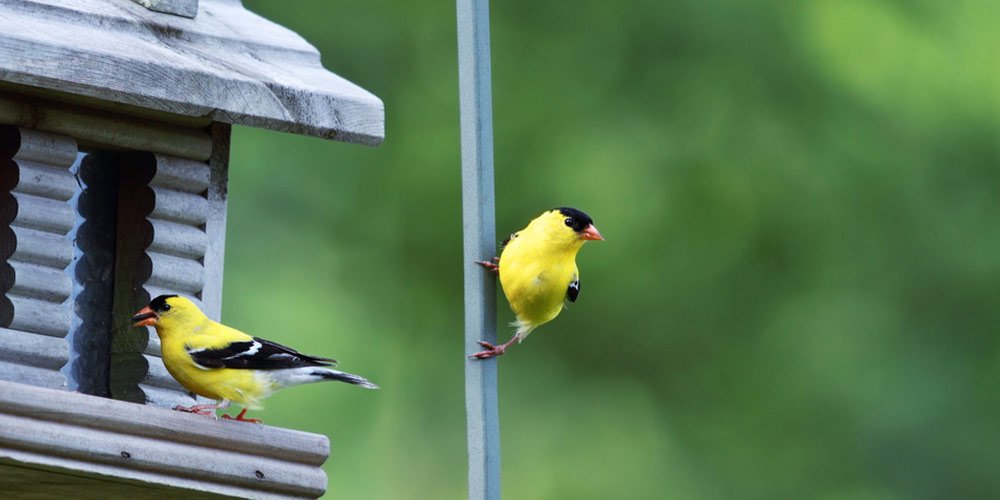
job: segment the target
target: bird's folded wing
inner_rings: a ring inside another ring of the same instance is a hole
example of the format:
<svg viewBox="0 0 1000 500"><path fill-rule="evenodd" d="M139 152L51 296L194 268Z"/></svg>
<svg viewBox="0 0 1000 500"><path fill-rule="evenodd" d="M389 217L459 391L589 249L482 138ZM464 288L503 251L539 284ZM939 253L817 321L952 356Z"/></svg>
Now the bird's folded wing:
<svg viewBox="0 0 1000 500"><path fill-rule="evenodd" d="M567 297L570 302L575 302L579 294L580 290L580 282L578 278L569 284L567 291Z"/></svg>
<svg viewBox="0 0 1000 500"><path fill-rule="evenodd" d="M288 347L263 339L253 337L252 340L232 342L224 346L209 348L193 348L188 346L187 352L198 365L207 368L225 368L271 370L309 366L331 366L337 362L333 359L311 356L300 353Z"/></svg>
<svg viewBox="0 0 1000 500"><path fill-rule="evenodd" d="M501 249L505 248L510 241L518 237L520 233L512 233L500 243L500 247Z"/></svg>

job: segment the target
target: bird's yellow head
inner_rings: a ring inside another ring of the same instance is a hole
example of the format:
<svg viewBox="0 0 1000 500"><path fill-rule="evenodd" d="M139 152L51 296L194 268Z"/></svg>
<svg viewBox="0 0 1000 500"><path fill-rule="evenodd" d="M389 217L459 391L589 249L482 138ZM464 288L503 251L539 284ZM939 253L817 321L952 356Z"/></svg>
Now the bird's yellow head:
<svg viewBox="0 0 1000 500"><path fill-rule="evenodd" d="M532 221L525 230L544 234L546 240L554 244L578 250L587 240L605 240L593 224L592 218L582 211L574 208L566 207L561 207L547 211Z"/></svg>
<svg viewBox="0 0 1000 500"><path fill-rule="evenodd" d="M175 295L162 295L155 298L145 307L136 313L131 319L133 327L153 326L160 332L187 323L203 321L205 316L198 307L189 299Z"/></svg>

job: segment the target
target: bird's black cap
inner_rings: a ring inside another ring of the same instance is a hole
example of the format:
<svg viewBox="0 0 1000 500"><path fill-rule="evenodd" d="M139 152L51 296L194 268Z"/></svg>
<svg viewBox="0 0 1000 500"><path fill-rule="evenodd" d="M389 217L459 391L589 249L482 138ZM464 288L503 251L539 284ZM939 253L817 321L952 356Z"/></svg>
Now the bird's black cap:
<svg viewBox="0 0 1000 500"><path fill-rule="evenodd" d="M166 300L173 297L177 297L177 295L160 295L152 300L149 305L150 308L155 311L162 311L166 304Z"/></svg>
<svg viewBox="0 0 1000 500"><path fill-rule="evenodd" d="M563 216L567 217L566 225L568 226L578 233L582 231L593 223L591 217L582 211L571 207L560 207L553 210L558 210Z"/></svg>

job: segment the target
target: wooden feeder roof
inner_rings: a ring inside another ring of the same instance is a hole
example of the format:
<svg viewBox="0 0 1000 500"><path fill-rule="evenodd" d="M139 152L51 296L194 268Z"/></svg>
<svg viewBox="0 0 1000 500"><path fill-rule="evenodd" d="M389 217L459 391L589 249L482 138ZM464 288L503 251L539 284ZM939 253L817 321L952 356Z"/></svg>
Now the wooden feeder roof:
<svg viewBox="0 0 1000 500"><path fill-rule="evenodd" d="M79 99L202 119L244 125L375 146L384 138L384 108L381 99L322 67L318 51L298 35L245 9L240 0L200 0L195 18L155 12L129 0L23 0L5 3L0 10L0 80L10 87L35 89L52 98Z"/></svg>

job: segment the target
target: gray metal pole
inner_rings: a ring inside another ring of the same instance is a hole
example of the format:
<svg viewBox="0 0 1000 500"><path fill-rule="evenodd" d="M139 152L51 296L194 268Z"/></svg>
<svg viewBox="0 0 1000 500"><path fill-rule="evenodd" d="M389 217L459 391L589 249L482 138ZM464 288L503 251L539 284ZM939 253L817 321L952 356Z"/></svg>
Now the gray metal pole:
<svg viewBox="0 0 1000 500"><path fill-rule="evenodd" d="M477 343L480 339L496 344L496 285L494 277L472 262L492 258L496 251L495 229L491 89L488 0L457 0L458 51L462 166L465 291L465 332L464 353L468 354L482 349ZM497 389L497 359L486 360L466 360L465 373L469 468L469 500L500 500L500 461Z"/></svg>

